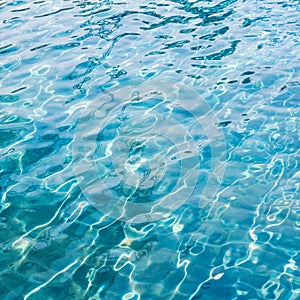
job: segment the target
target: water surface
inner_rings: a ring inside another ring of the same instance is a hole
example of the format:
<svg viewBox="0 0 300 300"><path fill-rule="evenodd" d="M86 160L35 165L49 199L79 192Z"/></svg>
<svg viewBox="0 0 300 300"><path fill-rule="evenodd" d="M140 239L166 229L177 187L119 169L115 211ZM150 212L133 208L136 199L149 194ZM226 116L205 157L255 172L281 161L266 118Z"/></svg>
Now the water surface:
<svg viewBox="0 0 300 300"><path fill-rule="evenodd" d="M299 1L225 1L52 1L0 1L0 8L0 213L0 299L103 299L107 300L198 299L300 299L300 274L299 119L300 56L299 37Z"/></svg>

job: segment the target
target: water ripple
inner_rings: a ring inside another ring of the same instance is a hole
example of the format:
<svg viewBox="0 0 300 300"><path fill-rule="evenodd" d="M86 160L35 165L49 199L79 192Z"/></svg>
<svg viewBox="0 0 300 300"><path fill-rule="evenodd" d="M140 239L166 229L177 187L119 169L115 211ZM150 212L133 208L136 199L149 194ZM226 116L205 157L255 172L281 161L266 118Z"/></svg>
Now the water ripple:
<svg viewBox="0 0 300 300"><path fill-rule="evenodd" d="M299 299L299 231L300 227L299 174L300 125L299 118L299 3L295 1L180 0L162 1L45 1L0 1L0 50L0 299L18 299L206 299Z"/></svg>

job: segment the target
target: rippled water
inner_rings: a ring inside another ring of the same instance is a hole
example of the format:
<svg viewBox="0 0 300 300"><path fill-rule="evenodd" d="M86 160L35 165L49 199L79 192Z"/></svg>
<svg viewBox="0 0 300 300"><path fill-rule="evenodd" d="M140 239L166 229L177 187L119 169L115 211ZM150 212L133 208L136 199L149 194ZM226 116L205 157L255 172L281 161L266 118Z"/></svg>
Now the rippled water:
<svg viewBox="0 0 300 300"><path fill-rule="evenodd" d="M300 25L300 1L175 0L169 1L50 1L2 1L0 5L0 149L0 299L146 299L300 299L300 176L299 159Z"/></svg>

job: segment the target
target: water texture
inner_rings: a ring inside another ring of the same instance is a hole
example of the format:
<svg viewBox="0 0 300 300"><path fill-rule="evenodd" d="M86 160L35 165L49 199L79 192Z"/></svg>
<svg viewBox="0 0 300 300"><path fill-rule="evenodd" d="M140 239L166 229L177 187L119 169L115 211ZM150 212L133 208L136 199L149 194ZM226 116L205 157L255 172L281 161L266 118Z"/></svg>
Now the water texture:
<svg viewBox="0 0 300 300"><path fill-rule="evenodd" d="M32 1L0 1L0 299L103 299L107 300L202 299L300 299L300 140L299 136L300 98L300 1L241 0L85 1L50 0Z"/></svg>

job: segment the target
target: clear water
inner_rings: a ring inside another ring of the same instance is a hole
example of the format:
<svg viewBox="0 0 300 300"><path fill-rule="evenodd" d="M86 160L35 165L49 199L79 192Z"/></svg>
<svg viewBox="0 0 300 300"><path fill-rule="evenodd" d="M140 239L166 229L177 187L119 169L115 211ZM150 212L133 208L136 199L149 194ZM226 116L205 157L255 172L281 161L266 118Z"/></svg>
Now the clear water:
<svg viewBox="0 0 300 300"><path fill-rule="evenodd" d="M0 0L0 174L0 299L121 299L125 300L180 299L300 299L300 172L299 163L300 21L300 1L241 0L103 1L10 1Z"/></svg>

